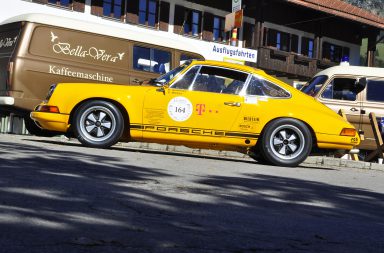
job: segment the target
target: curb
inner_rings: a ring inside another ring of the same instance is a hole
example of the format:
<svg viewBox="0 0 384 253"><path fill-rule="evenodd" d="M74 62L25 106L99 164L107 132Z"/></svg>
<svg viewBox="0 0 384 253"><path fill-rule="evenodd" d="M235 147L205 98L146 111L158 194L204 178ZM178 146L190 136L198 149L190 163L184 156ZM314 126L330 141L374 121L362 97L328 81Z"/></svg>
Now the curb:
<svg viewBox="0 0 384 253"><path fill-rule="evenodd" d="M115 145L116 146L127 148L149 150L164 152L173 152L183 154L189 154L205 156L214 157L223 157L231 159L236 159L250 161L255 161L251 158L248 155L237 152L229 151L221 151L205 149L197 149L189 148L184 146L164 145L166 144L148 143L133 142L125 143L120 142ZM329 168L333 169L338 168L349 168L371 170L379 170L384 171L384 165L382 164L361 161L357 161L338 158L319 156L310 156L300 165L302 166L322 168Z"/></svg>

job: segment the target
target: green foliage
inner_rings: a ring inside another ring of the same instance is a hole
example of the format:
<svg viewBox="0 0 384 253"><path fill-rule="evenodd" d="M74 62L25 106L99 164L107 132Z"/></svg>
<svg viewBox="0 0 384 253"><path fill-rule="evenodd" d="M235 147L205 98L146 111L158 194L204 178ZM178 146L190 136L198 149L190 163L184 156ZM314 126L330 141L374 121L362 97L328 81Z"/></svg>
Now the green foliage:
<svg viewBox="0 0 384 253"><path fill-rule="evenodd" d="M361 8L380 16L384 17L384 1L382 0L343 0L346 2Z"/></svg>

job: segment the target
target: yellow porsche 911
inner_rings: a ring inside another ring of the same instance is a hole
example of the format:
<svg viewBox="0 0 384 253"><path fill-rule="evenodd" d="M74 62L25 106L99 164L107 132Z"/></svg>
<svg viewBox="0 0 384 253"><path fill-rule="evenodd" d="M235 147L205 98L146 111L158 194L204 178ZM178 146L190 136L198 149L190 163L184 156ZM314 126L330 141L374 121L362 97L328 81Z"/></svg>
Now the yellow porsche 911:
<svg viewBox="0 0 384 253"><path fill-rule="evenodd" d="M132 86L88 83L62 83L52 86L45 101L39 105L31 114L31 118L43 129L74 135L83 144L90 147L107 148L120 141L154 142L167 144L182 145L190 147L237 151L249 154L266 163L283 166L296 166L306 159L312 150L351 150L361 142L354 127L340 116L309 96L259 70L246 66L222 62L193 60L185 63L162 76L145 84Z"/></svg>

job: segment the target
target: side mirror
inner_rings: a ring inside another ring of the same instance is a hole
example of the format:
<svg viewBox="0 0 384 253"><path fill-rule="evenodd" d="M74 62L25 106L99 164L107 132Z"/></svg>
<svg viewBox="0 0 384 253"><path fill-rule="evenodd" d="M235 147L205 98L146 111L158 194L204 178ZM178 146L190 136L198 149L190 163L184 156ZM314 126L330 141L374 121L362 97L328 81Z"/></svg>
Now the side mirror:
<svg viewBox="0 0 384 253"><path fill-rule="evenodd" d="M162 86L155 90L158 92L163 92L161 93L165 94L165 90L170 87L166 84Z"/></svg>
<svg viewBox="0 0 384 253"><path fill-rule="evenodd" d="M364 90L367 84L367 79L364 77L362 78L357 79L354 85L354 90L356 93L357 94L361 92L363 90Z"/></svg>

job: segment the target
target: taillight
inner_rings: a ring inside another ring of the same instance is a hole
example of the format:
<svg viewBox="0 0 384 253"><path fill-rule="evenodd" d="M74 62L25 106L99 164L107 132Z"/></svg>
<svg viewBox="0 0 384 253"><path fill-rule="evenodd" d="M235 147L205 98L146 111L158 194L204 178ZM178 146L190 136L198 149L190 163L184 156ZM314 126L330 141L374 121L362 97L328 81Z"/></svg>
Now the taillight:
<svg viewBox="0 0 384 253"><path fill-rule="evenodd" d="M6 92L8 96L10 95L9 92L11 89L11 82L13 74L13 68L14 64L13 61L10 61L8 64L7 72L6 87Z"/></svg>
<svg viewBox="0 0 384 253"><path fill-rule="evenodd" d="M43 105L39 105L36 109L36 111L45 112L56 113L60 113L59 108L57 106Z"/></svg>
<svg viewBox="0 0 384 253"><path fill-rule="evenodd" d="M349 136L354 137L356 134L356 130L353 128L343 128L340 134L342 136Z"/></svg>

